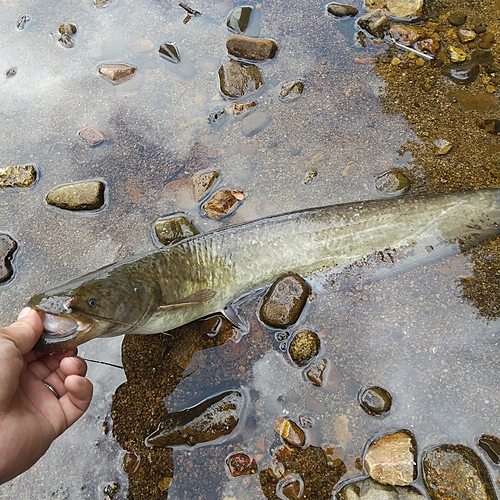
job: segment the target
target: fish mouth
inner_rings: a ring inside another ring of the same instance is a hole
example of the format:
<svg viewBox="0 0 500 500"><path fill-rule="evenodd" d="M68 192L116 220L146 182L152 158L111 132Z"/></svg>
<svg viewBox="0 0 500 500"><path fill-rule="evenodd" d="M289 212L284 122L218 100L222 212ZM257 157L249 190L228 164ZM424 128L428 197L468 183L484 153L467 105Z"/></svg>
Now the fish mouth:
<svg viewBox="0 0 500 500"><path fill-rule="evenodd" d="M91 331L94 321L91 319L75 314L53 314L37 309L37 311L42 320L43 326L43 331L41 336L34 348L34 350L42 352L50 352L73 348L89 339L88 333Z"/></svg>

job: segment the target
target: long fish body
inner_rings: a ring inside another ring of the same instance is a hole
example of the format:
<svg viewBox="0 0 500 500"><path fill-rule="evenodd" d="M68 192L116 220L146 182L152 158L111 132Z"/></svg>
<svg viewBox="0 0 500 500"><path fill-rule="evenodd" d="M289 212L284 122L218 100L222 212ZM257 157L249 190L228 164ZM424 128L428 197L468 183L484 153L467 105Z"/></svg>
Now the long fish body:
<svg viewBox="0 0 500 500"><path fill-rule="evenodd" d="M458 252L500 232L500 188L476 191L359 202L309 209L262 219L191 237L166 248L110 265L31 298L28 305L39 310L44 322L44 332L35 349L46 352L71 348L96 337L126 334L153 334L170 330L202 317L218 312L237 297L270 283L285 273L292 272L305 275L316 271L340 269L379 252L398 250L421 263L435 259L442 249L449 254Z"/></svg>

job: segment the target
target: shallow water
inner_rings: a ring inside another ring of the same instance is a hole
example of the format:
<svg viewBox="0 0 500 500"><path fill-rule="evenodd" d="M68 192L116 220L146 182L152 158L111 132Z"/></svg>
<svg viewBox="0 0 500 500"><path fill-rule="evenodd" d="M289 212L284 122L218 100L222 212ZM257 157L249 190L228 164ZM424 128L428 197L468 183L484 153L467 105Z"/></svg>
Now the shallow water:
<svg viewBox="0 0 500 500"><path fill-rule="evenodd" d="M202 1L192 6L204 14L183 25L184 11L174 3L121 1L101 11L90 2L32 2L3 2L0 6L0 71L17 67L16 76L0 79L2 122L0 129L1 166L31 163L37 166L40 178L33 188L0 191L0 231L8 233L21 244L14 260L15 278L0 287L0 324L9 323L33 293L106 264L155 247L152 226L157 217L184 211L202 231L285 211L326 204L373 198L373 177L388 166L412 166L399 150L407 142L421 142L402 116L384 113L380 100L386 84L373 73L371 65L352 62L367 53L354 46L354 31L347 22L337 23L319 6L306 2L261 4L260 36L276 39L281 50L276 59L261 66L266 85L258 95L258 108L273 117L268 127L250 138L241 133L241 121L227 117L222 126L211 127L206 115L227 105L219 92L217 68L226 59L224 19L235 3ZM289 364L265 330L265 340L248 337L248 359L223 364L224 382L243 381L258 394L251 405L253 427L230 445L250 448L261 435L267 439L258 468L268 467L274 422L282 415L311 417L312 426L307 435L312 445L342 447L349 478L359 474L353 465L369 437L403 427L415 432L419 449L442 442L464 442L472 446L480 433L496 434L500 421L498 360L499 321L486 321L461 297L458 279L471 273L467 258L459 256L369 285L355 285L346 291L314 297L296 328L308 326L321 334L323 355L331 362L335 389L316 389L305 383L300 370ZM102 425L110 422L111 396L126 378L121 369L90 363L89 376L96 388L91 410L59 440L34 468L0 489L0 498L104 498L103 487L115 481L122 486L115 498L126 498L127 478L122 468L123 451ZM214 446L192 451L174 451L175 472L168 498L263 498L257 474L248 482L227 478L224 469L225 449ZM189 177L200 170L218 170L223 187L243 190L247 197L232 217L216 223L204 217L192 197ZM93 214L77 214L54 209L44 203L45 194L56 185L93 178L105 180L109 192L105 208ZM181 381L166 403L171 412L191 405L201 387L206 393L222 369L214 356L197 354L185 371L193 375ZM360 388L377 384L390 391L394 399L393 411L384 419L371 418L360 409L355 396ZM80 355L120 365L120 339L103 339L81 346ZM138 66L138 76L114 87L96 71L102 62L124 62ZM87 146L76 133L91 123L104 127L112 138L96 147ZM303 79L306 91L298 100L282 104L276 96L282 82ZM78 25L74 48L64 49L53 36L61 23L70 21ZM177 42L183 63L178 67L159 57L156 50L164 42ZM22 32L15 27L22 13L32 18ZM251 318L258 304L254 300L245 309ZM319 173L311 183L303 182L312 169Z"/></svg>

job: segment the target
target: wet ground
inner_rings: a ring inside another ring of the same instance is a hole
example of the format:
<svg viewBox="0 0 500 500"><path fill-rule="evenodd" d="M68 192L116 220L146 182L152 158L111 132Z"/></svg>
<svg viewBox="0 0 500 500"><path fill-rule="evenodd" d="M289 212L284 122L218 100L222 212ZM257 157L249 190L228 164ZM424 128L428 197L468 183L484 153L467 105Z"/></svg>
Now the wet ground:
<svg viewBox="0 0 500 500"><path fill-rule="evenodd" d="M260 35L277 40L280 50L276 58L261 65L265 84L257 98L257 108L273 119L263 130L249 137L242 133L242 121L229 117L220 125L209 124L207 115L227 105L219 91L217 68L227 58L225 17L236 4L203 2L192 6L204 14L183 24L186 12L175 3L118 1L106 9L98 9L90 2L68 2L63 6L45 2L3 2L0 11L2 73L16 67L16 75L1 78L0 166L34 163L40 176L35 186L0 191L1 230L20 244L13 261L15 278L0 286L0 323L9 323L33 293L116 260L157 247L152 224L161 216L183 211L202 231L285 211L326 204L374 198L374 176L389 167L407 168L415 192L436 192L500 186L498 137L481 127L485 120L498 119L498 82L483 68L475 83L459 86L442 76L439 65L418 60L385 45L368 41L366 49L359 45L353 20L334 20L322 6L307 2L254 4L260 11ZM283 415L303 424L311 449L331 447L347 468L343 479L359 476L356 463L368 438L403 427L415 433L419 450L439 443L464 443L474 448L478 435L499 433L498 319L499 256L498 239L470 255L458 256L368 285L354 283L341 292L316 296L294 328L310 327L320 334L322 354L330 362L330 383L315 389L288 360L271 333L256 320L258 297L243 308L253 330L239 343L200 339L198 328L171 337L126 339L122 361L120 339L96 340L81 347L80 355L126 367L129 382L116 393L114 419L122 425L113 436L112 397L126 378L123 369L89 362L89 375L95 386L95 398L89 411L33 469L0 489L0 498L104 498L115 481L121 486L113 498L158 498L265 498L258 474L229 479L224 464L229 451L245 449L255 455L260 472L272 466L270 451L280 444L273 425ZM123 469L124 450L141 454L143 438L156 428L164 402L169 411L180 410L226 388L248 386L251 398L245 429L229 443L192 450L150 451L150 462L129 480ZM205 217L192 196L190 176L201 170L218 170L221 187L242 190L246 198L231 217L216 222ZM104 180L108 193L105 208L95 213L71 213L45 205L46 193L60 184L89 179ZM456 9L469 13L499 36L500 4L494 0L471 2L429 0L424 19L437 23L444 43L453 43L446 13ZM394 396L393 410L380 420L361 411L356 396L361 387L381 385ZM124 62L138 66L138 76L113 87L96 71L103 62ZM77 135L86 125L100 125L111 138L92 148ZM282 82L303 80L304 95L286 104L276 98ZM55 39L60 23L71 22L78 26L73 48L65 48ZM158 46L166 42L177 43L183 63L177 66L157 56ZM436 156L434 141L443 138L454 145L446 155ZM304 474L314 475L315 460L305 457ZM23 13L31 16L23 31L15 27ZM145 375L162 367L161 383ZM491 48L498 68L499 43ZM499 469L489 468L495 483ZM363 12L362 2L352 2Z"/></svg>

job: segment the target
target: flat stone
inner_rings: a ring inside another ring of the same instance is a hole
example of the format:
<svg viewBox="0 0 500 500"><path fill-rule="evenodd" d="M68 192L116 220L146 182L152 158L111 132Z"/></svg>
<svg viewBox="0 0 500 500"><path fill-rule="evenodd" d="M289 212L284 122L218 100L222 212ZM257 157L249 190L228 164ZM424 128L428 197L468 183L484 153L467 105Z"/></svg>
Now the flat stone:
<svg viewBox="0 0 500 500"><path fill-rule="evenodd" d="M288 351L291 359L296 365L301 367L306 365L319 354L321 343L318 335L314 332L306 330L307 331L299 331L295 335L290 343Z"/></svg>
<svg viewBox="0 0 500 500"><path fill-rule="evenodd" d="M193 184L194 198L196 202L200 202L206 195L208 191L213 185L219 177L219 173L215 171L208 172L204 172L194 175L192 179Z"/></svg>
<svg viewBox="0 0 500 500"><path fill-rule="evenodd" d="M304 91L304 84L302 81L297 80L282 84L278 97L279 100L285 102L292 101L296 99L301 96Z"/></svg>
<svg viewBox="0 0 500 500"><path fill-rule="evenodd" d="M264 297L259 313L260 319L267 325L276 328L285 328L295 323L298 319L305 305L309 292L309 287L303 278L296 274L291 273L283 276L277 279L270 288Z"/></svg>
<svg viewBox="0 0 500 500"><path fill-rule="evenodd" d="M190 221L183 216L174 216L171 217L160 219L155 222L154 227L155 233L159 240L164 245L170 245L184 239L200 233L199 232Z"/></svg>
<svg viewBox="0 0 500 500"><path fill-rule="evenodd" d="M411 18L419 17L422 13L423 6L424 4L424 0L386 0L386 7L390 14L395 17L400 18Z"/></svg>
<svg viewBox="0 0 500 500"><path fill-rule="evenodd" d="M105 185L100 181L85 181L81 182L59 186L53 189L47 194L46 199L47 203L62 209L74 211L96 210L102 207L105 201L104 195L105 191Z"/></svg>
<svg viewBox="0 0 500 500"><path fill-rule="evenodd" d="M431 500L447 500L451 499L470 500L497 500L497 496L485 466L479 457L472 449L460 444L455 445L444 444L427 451L423 458L422 463L423 480Z"/></svg>
<svg viewBox="0 0 500 500"><path fill-rule="evenodd" d="M416 464L416 443L413 435L410 431L402 430L391 434L387 434L370 443L364 457L364 467L372 479L382 484L388 484L394 486L406 486L412 483L416 478L417 471Z"/></svg>
<svg viewBox="0 0 500 500"><path fill-rule="evenodd" d="M282 417L281 416L276 423L274 428L277 433L282 437L284 441L290 445L298 447L304 446L305 442L305 436L304 432L296 423L289 419Z"/></svg>
<svg viewBox="0 0 500 500"><path fill-rule="evenodd" d="M320 387L324 385L324 379L325 371L328 365L328 361L325 359L320 359L312 362L305 372L305 375L309 381L310 380L313 385Z"/></svg>
<svg viewBox="0 0 500 500"><path fill-rule="evenodd" d="M227 106L225 110L229 115L237 117L241 117L247 114L257 106L257 103L254 101L249 101L247 102L234 102Z"/></svg>
<svg viewBox="0 0 500 500"><path fill-rule="evenodd" d="M463 13L459 12L452 12L448 17L448 21L451 25L455 26L459 26L464 25L467 19L467 15Z"/></svg>
<svg viewBox="0 0 500 500"><path fill-rule="evenodd" d="M11 278L13 274L13 268L11 262L12 257L18 246L17 242L12 238L8 234L0 233L0 283L4 282Z"/></svg>
<svg viewBox="0 0 500 500"><path fill-rule="evenodd" d="M256 111L247 116L242 120L241 129L242 134L247 137L251 137L255 135L263 130L270 124L272 120L272 116L268 112L264 111Z"/></svg>
<svg viewBox="0 0 500 500"><path fill-rule="evenodd" d="M245 64L239 61L231 60L220 66L218 73L219 75L221 92L227 97L236 99L253 94L263 85L263 79L259 69L255 65Z"/></svg>
<svg viewBox="0 0 500 500"><path fill-rule="evenodd" d="M109 136L104 128L98 126L92 125L94 126L88 126L82 129L77 134L84 139L89 145L94 146L99 144L105 140L109 140Z"/></svg>
<svg viewBox="0 0 500 500"><path fill-rule="evenodd" d="M384 485L380 484L370 478L350 483L344 486L338 493L339 500L424 500L427 498L416 489L411 486L407 487Z"/></svg>
<svg viewBox="0 0 500 500"><path fill-rule="evenodd" d="M203 208L207 216L212 219L218 220L234 212L238 205L244 198L244 194L242 191L234 190L218 190L208 202L203 205Z"/></svg>
<svg viewBox="0 0 500 500"><path fill-rule="evenodd" d="M111 83L115 84L119 84L133 77L137 70L134 66L122 63L108 63L102 64L99 68L99 73L108 79Z"/></svg>
<svg viewBox="0 0 500 500"><path fill-rule="evenodd" d="M358 396L358 400L362 409L371 416L381 416L385 415L390 411L392 404L392 397L388 391L378 386L372 386L361 391Z"/></svg>
<svg viewBox="0 0 500 500"><path fill-rule="evenodd" d="M226 42L226 47L229 54L235 57L241 58L254 61L263 61L273 59L278 50L278 45L274 40L263 38L257 38L249 37L238 34L234 34L229 36Z"/></svg>
<svg viewBox="0 0 500 500"><path fill-rule="evenodd" d="M14 166L9 166L0 168L0 188L17 187L28 187L34 184L36 180L36 168L32 165L18 165Z"/></svg>
<svg viewBox="0 0 500 500"><path fill-rule="evenodd" d="M426 31L422 28L416 26L412 26L407 24L395 24L390 27L389 33L391 37L395 41L403 45L408 47L413 45L419 40L426 36Z"/></svg>
<svg viewBox="0 0 500 500"><path fill-rule="evenodd" d="M254 8L250 6L242 6L234 9L229 15L226 21L226 24L229 30L235 33L241 33L245 32L249 25L251 17L253 13Z"/></svg>
<svg viewBox="0 0 500 500"><path fill-rule="evenodd" d="M373 36L380 39L384 38L386 32L390 27L390 21L386 14L380 9L376 9L359 18L357 22L359 26Z"/></svg>
<svg viewBox="0 0 500 500"><path fill-rule="evenodd" d="M356 16L358 13L358 9L354 6L335 3L332 3L327 6L327 12L335 17L339 18L350 17Z"/></svg>

